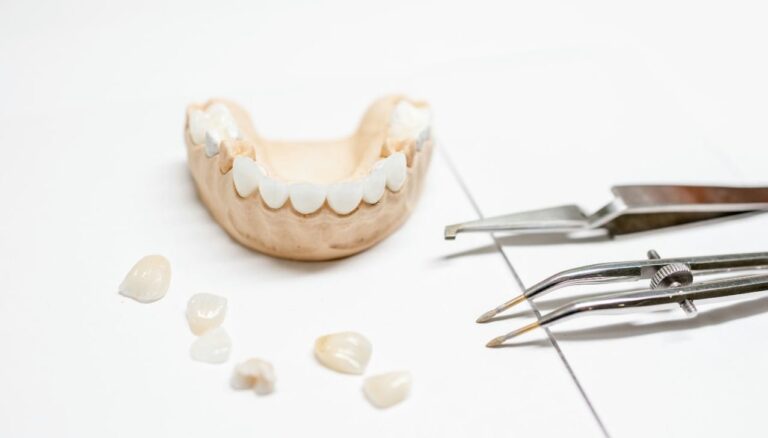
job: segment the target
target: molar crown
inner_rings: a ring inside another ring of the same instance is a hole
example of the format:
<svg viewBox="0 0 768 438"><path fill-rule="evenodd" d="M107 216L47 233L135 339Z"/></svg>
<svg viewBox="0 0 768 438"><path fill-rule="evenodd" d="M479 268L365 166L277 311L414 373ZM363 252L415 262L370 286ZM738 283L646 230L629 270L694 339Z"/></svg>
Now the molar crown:
<svg viewBox="0 0 768 438"><path fill-rule="evenodd" d="M251 358L237 365L234 370L230 383L233 389L253 389L256 394L261 395L266 395L273 392L276 379L273 366L269 362L256 358Z"/></svg>
<svg viewBox="0 0 768 438"><path fill-rule="evenodd" d="M395 107L390 117L389 137L396 140L412 139L416 141L417 150L421 150L424 142L431 137L431 126L432 116L429 107L421 108L417 107L406 100L401 100Z"/></svg>
<svg viewBox="0 0 768 438"><path fill-rule="evenodd" d="M237 139L241 137L240 131L234 118L225 104L217 103L212 105L206 110L194 110L190 113L189 120L189 129L191 138L195 144L204 144L206 156L211 157L219 153L221 141L225 139Z"/></svg>
<svg viewBox="0 0 768 438"><path fill-rule="evenodd" d="M372 347L369 341L362 335L355 332L341 332L322 336L316 340L315 345L314 353L319 362L328 368L338 372L350 374L363 374L372 354Z"/></svg>

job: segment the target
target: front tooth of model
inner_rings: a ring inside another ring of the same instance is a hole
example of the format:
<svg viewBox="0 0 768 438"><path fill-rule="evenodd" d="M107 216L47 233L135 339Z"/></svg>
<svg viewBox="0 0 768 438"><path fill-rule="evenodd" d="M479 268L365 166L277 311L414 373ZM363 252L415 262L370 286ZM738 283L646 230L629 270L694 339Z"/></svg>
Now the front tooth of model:
<svg viewBox="0 0 768 438"><path fill-rule="evenodd" d="M320 185L309 183L294 183L289 188L290 199L294 209L298 212L304 214L309 214L314 212L320 208L325 201L326 195L326 188Z"/></svg>
<svg viewBox="0 0 768 438"><path fill-rule="evenodd" d="M265 174L261 166L252 159L245 156L236 156L233 162L233 179L236 191L242 197L249 197L259 186L260 181L264 178Z"/></svg>
<svg viewBox="0 0 768 438"><path fill-rule="evenodd" d="M128 273L119 287L119 293L143 303L147 303L159 300L165 296L169 286L171 274L170 263L165 257L158 255L150 255L144 257L137 262Z"/></svg>
<svg viewBox="0 0 768 438"><path fill-rule="evenodd" d="M219 132L215 129L208 129L205 134L205 152L207 157L212 157L219 153L219 147L222 137Z"/></svg>
<svg viewBox="0 0 768 438"><path fill-rule="evenodd" d="M273 179L265 175L259 182L259 193L266 204L273 209L277 209L283 206L288 198L288 187L285 183Z"/></svg>
<svg viewBox="0 0 768 438"><path fill-rule="evenodd" d="M205 333L194 341L190 349L191 358L197 361L215 364L226 362L229 357L231 349L231 340L224 327L218 327Z"/></svg>
<svg viewBox="0 0 768 438"><path fill-rule="evenodd" d="M208 126L209 116L204 112L200 110L192 110L189 116L189 131L194 144L202 144L205 140L205 132Z"/></svg>
<svg viewBox="0 0 768 438"><path fill-rule="evenodd" d="M407 101L403 100L398 103L391 114L389 130L389 137L396 139L405 139L416 138L424 128L428 127L431 123L431 111L427 108L418 108Z"/></svg>
<svg viewBox="0 0 768 438"><path fill-rule="evenodd" d="M375 406L382 409L390 407L406 399L410 391L412 384L412 378L409 372L399 371L373 376L366 378L363 385L363 391L370 402Z"/></svg>
<svg viewBox="0 0 768 438"><path fill-rule="evenodd" d="M407 174L407 163L405 154L401 152L395 152L386 159L383 167L386 174L386 185L391 191L396 192L400 190L405 182Z"/></svg>
<svg viewBox="0 0 768 438"><path fill-rule="evenodd" d="M252 358L237 365L234 370L231 380L231 386L235 389L253 389L258 395L265 395L273 392L276 379L273 366L268 362L256 358Z"/></svg>
<svg viewBox="0 0 768 438"><path fill-rule="evenodd" d="M328 189L327 199L330 207L337 213L343 215L348 214L355 210L361 201L363 194L363 183L358 181L352 181L348 182L344 182L331 185Z"/></svg>
<svg viewBox="0 0 768 438"><path fill-rule="evenodd" d="M221 325L225 317L227 309L227 299L217 295L206 293L199 293L192 296L189 300L187 306L186 315L191 331L196 335L201 335Z"/></svg>
<svg viewBox="0 0 768 438"><path fill-rule="evenodd" d="M322 336L316 340L314 353L319 362L331 369L339 372L351 374L363 374L368 363L372 352L372 347L369 341L365 337L358 333L354 332L341 332Z"/></svg>
<svg viewBox="0 0 768 438"><path fill-rule="evenodd" d="M384 161L381 161L379 166L378 162L371 172L364 180L363 185L363 198L367 203L372 204L379 202L383 195L386 188L386 182L387 180L386 173L383 168Z"/></svg>

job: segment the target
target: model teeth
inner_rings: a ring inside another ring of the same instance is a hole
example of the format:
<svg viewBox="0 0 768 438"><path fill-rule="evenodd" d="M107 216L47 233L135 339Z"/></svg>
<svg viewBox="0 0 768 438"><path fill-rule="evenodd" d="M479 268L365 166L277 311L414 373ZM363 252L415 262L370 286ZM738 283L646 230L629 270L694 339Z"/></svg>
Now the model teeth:
<svg viewBox="0 0 768 438"><path fill-rule="evenodd" d="M253 389L258 395L265 395L273 392L276 379L273 367L270 363L256 358L252 358L237 365L234 370L231 381L231 386L235 389Z"/></svg>
<svg viewBox="0 0 768 438"><path fill-rule="evenodd" d="M412 384L412 378L410 372L393 372L369 377L364 381L363 390L369 401L375 406L379 408L388 408L406 399L410 391Z"/></svg>
<svg viewBox="0 0 768 438"><path fill-rule="evenodd" d="M328 190L328 194L327 198L329 206L337 213L343 215L349 214L357 208L363 196L363 183L354 181L350 182L338 183L330 186Z"/></svg>
<svg viewBox="0 0 768 438"><path fill-rule="evenodd" d="M223 297L212 294L204 293L198 293L190 298L187 305L186 315L191 331L196 335L201 335L221 325L225 317L227 308L227 299Z"/></svg>
<svg viewBox="0 0 768 438"><path fill-rule="evenodd" d="M375 204L381 199L386 189L386 174L383 168L383 161L381 166L375 167L369 175L364 179L363 186L363 199L370 204Z"/></svg>
<svg viewBox="0 0 768 438"><path fill-rule="evenodd" d="M235 187L239 195L244 198L249 196L256 191L259 186L260 181L264 178L265 173L261 166L249 157L239 156L234 158L233 167L233 179Z"/></svg>
<svg viewBox="0 0 768 438"><path fill-rule="evenodd" d="M169 286L171 274L170 263L165 257L158 255L150 255L144 257L137 262L128 273L119 287L119 293L143 303L147 303L159 300L165 296Z"/></svg>
<svg viewBox="0 0 768 438"><path fill-rule="evenodd" d="M396 105L390 117L389 137L396 140L409 139L418 139L423 132L431 126L431 111L427 108L419 108L407 101L403 100Z"/></svg>
<svg viewBox="0 0 768 438"><path fill-rule="evenodd" d="M328 368L339 372L351 374L362 374L367 366L372 352L372 348L370 342L360 334L355 332L342 332L323 336L316 340L314 353L319 362Z"/></svg>
<svg viewBox="0 0 768 438"><path fill-rule="evenodd" d="M298 212L304 214L309 214L314 212L320 208L325 201L326 195L326 188L320 185L308 183L298 183L290 185L289 194L293 208Z"/></svg>
<svg viewBox="0 0 768 438"><path fill-rule="evenodd" d="M269 207L273 209L277 209L283 206L287 200L289 195L288 190L288 186L284 183L273 179L265 175L259 182L259 190L262 198Z"/></svg>
<svg viewBox="0 0 768 438"><path fill-rule="evenodd" d="M264 167L252 158L253 154L245 150L235 150L236 144L230 140L240 138L241 134L228 106L222 103L211 104L204 110L192 110L189 115L188 127L190 136L194 144L202 144L206 155L212 157L220 153L226 144L225 157L220 165L222 174L231 171L235 191L242 198L251 197L257 190L265 204L272 209L281 209L289 198L293 209L300 214L311 214L321 209L326 202L331 210L340 215L348 215L356 211L363 200L368 204L377 204L382 198L386 190L397 192L402 189L408 176L408 156L403 148L410 144L418 150L432 137L431 122L431 110L427 107L419 107L403 99L395 106L390 115L387 138L399 142L407 139L407 143L398 143L391 154L374 165L368 175L357 180L326 184L317 184L309 182L293 183L289 180L283 181L267 176Z"/></svg>
<svg viewBox="0 0 768 438"><path fill-rule="evenodd" d="M234 118L225 104L217 103L209 107L206 111L198 110L192 111L189 118L189 129L191 138L195 144L205 144L205 152L208 158L218 154L222 139L239 139L241 135Z"/></svg>
<svg viewBox="0 0 768 438"><path fill-rule="evenodd" d="M327 200L329 207L338 214L347 215L355 211L362 200L369 204L374 204L380 201L386 189L396 192L402 188L407 178L407 159L403 152L396 152L386 158L377 162L369 175L359 180L342 182L328 185L308 183L296 183L290 184L268 177L262 166L249 157L243 156L235 157L232 170L235 189L240 197L248 197L258 190L265 203L272 209L281 208L290 197L293 209L302 214L311 214L320 209Z"/></svg>
<svg viewBox="0 0 768 438"><path fill-rule="evenodd" d="M197 144L203 143L205 139L205 133L208 123L208 116L203 110L194 110L190 113L189 120L189 127L190 135L194 143Z"/></svg>
<svg viewBox="0 0 768 438"><path fill-rule="evenodd" d="M211 157L218 154L221 141L221 136L216 130L210 130L205 132L205 152L208 157Z"/></svg>
<svg viewBox="0 0 768 438"><path fill-rule="evenodd" d="M420 152L423 148L424 144L432 138L432 129L430 125L422 130L416 139L416 150Z"/></svg>
<svg viewBox="0 0 768 438"><path fill-rule="evenodd" d="M394 192L400 191L405 182L407 174L407 162L405 154L401 152L396 152L389 156L384 162L383 168L386 175L386 184L388 189Z"/></svg>
<svg viewBox="0 0 768 438"><path fill-rule="evenodd" d="M197 361L215 364L226 362L229 357L231 349L231 340L224 327L219 327L207 332L195 340L190 349L191 358Z"/></svg>

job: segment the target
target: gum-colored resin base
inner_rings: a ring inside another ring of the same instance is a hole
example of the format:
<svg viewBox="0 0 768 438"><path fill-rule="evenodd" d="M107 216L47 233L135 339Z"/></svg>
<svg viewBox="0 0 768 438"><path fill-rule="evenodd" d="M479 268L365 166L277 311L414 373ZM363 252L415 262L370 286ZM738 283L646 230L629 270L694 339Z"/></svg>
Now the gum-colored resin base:
<svg viewBox="0 0 768 438"><path fill-rule="evenodd" d="M373 163L394 153L403 153L407 159L407 176L398 191L386 188L379 201L372 205L362 199L352 213L342 215L333 210L326 199L319 209L309 214L300 214L292 204L293 197L278 208L270 208L257 190L243 198L235 188L233 162L235 156L247 156L263 164L267 175L280 173L265 157L277 143L269 145L256 134L245 111L233 103L217 100L202 106L190 106L188 116L194 111L203 111L215 104L226 105L239 131L236 139L221 140L219 152L209 157L205 144L196 144L190 130L189 116L185 133L188 155L188 163L200 197L218 223L237 241L250 248L276 257L298 260L330 260L352 255L371 247L382 240L403 224L415 206L422 189L434 146L430 126L428 133L420 138L392 139L390 118L400 102L407 101L404 97L395 96L382 99L373 104L364 117L357 132L348 139L329 143L353 142L363 149L375 149L374 153L360 153L360 156L370 156ZM359 169L368 164L362 163L356 169L357 174L339 179L339 182L359 176ZM297 142L299 151L309 142ZM335 160L331 154L326 160ZM286 181L288 185L298 181Z"/></svg>

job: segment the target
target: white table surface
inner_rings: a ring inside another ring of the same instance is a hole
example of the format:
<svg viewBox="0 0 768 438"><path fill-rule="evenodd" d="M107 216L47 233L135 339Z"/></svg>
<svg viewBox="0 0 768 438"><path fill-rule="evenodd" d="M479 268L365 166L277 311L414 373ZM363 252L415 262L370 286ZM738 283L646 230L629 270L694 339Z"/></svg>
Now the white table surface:
<svg viewBox="0 0 768 438"><path fill-rule="evenodd" d="M529 336L516 347L488 350L485 341L531 319L531 308L526 303L519 318L482 326L473 318L521 289L556 271L593 262L640 258L652 247L665 257L765 250L768 216L624 237L609 242L539 244L503 236L479 235L463 235L453 242L442 241L442 226L487 215L573 202L591 210L608 200L610 184L642 182L763 184L768 155L767 12L760 2L530 3L364 2L32 2L0 2L0 200L0 343L0 437L78 436L426 436L765 436L762 410L768 389L768 352L761 337L768 329L766 295L729 306L700 304L701 315L693 321L672 313L578 320ZM432 102L441 149L434 158L421 204L406 225L373 250L339 262L303 263L275 260L240 247L216 225L196 197L186 166L181 133L185 104L219 95L239 101L251 112L258 130L266 136L292 138L341 136L351 130L367 104L381 94L402 91ZM365 333L375 346L369 374L404 368L414 373L414 390L407 401L385 412L368 405L361 392L361 378L335 374L319 366L310 354L315 337L342 329ZM224 325L235 343L229 363L217 366L192 362L187 351L193 338L182 316L187 299L196 292L214 292L228 297L231 310ZM147 253L162 253L172 261L173 281L167 297L147 306L117 295L117 286L133 263ZM278 377L277 391L267 398L230 390L227 381L234 363L252 355L273 361Z"/></svg>

